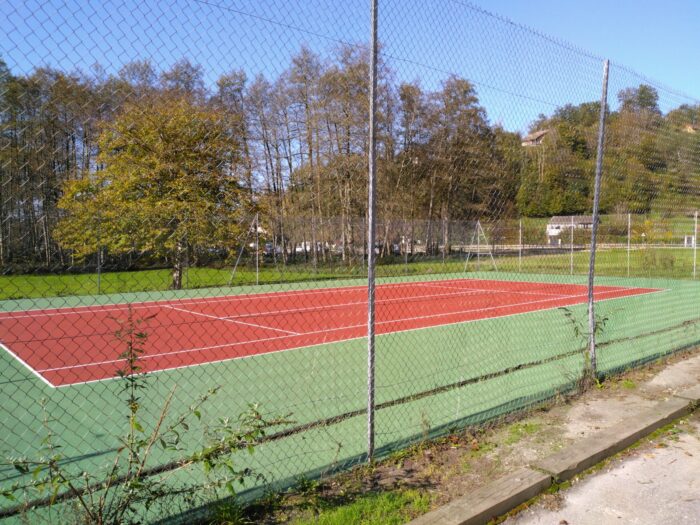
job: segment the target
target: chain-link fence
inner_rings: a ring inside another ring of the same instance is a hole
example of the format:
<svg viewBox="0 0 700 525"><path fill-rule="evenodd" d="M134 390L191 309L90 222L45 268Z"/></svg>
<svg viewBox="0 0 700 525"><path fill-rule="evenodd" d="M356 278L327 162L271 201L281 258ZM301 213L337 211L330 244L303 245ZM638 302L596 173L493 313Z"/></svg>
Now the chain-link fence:
<svg viewBox="0 0 700 525"><path fill-rule="evenodd" d="M142 2L112 0L96 4L36 0L0 6L0 259L0 387L2 516L58 521L81 512L163 517L195 509L234 490L247 499L310 477L322 476L455 428L480 424L573 390L588 381L698 343L697 216L700 200L700 102L613 63L604 82L602 59L462 2L379 2L377 69L374 112L370 113L372 53L370 7L365 0L284 2L177 0ZM373 372L368 388L368 263L375 270ZM370 151L374 153L376 211L368 207ZM598 214L593 210L597 161L601 170Z"/></svg>

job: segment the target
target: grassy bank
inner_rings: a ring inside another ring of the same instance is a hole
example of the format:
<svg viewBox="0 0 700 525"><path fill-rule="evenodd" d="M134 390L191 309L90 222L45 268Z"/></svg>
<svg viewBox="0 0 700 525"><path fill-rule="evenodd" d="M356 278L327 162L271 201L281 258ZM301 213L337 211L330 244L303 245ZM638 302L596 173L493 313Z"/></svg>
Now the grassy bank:
<svg viewBox="0 0 700 525"><path fill-rule="evenodd" d="M98 279L97 273L67 274L31 274L0 276L0 300L49 297L112 294L169 290L172 277L168 269L103 272ZM361 277L366 275L366 267L359 265L320 265L315 269L310 265L273 266L269 263L261 266L258 274L250 267L239 268L233 276L230 268L194 267L187 269L183 283L185 288L193 289L226 286L231 282L231 286L301 282ZM597 275L601 276L688 279L693 277L693 249L684 248L644 248L632 250L629 255L625 249L600 249L597 258ZM500 271L551 274L569 274L571 270L571 255L567 253L526 255L519 259L515 254L496 257L496 265ZM405 262L394 259L390 262L379 261L376 274L381 277L461 272L464 268L464 258L453 256L449 259L418 257ZM588 251L575 251L573 255L573 274L587 274L590 256ZM486 271L494 268L490 259L482 254L479 270ZM473 258L468 265L468 272L477 269L477 263Z"/></svg>

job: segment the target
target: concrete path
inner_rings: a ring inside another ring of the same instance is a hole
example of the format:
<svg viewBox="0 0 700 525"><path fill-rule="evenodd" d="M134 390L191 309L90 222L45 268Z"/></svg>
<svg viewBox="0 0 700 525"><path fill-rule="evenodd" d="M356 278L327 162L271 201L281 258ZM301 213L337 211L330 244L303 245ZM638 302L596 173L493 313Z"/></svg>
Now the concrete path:
<svg viewBox="0 0 700 525"><path fill-rule="evenodd" d="M599 472L585 478L554 498L545 499L540 503L505 521L506 525L589 525L624 524L647 525L669 524L700 525L700 415L697 411L676 428L677 432L670 440L663 437L657 443L643 446L616 460ZM648 405L651 397L676 395L700 384L700 355L668 367L640 387L639 395L630 395L618 403L596 406L579 405L570 412L569 431L583 434L590 432L590 421L598 419L596 426L607 427L625 411L630 414L637 408Z"/></svg>
<svg viewBox="0 0 700 525"><path fill-rule="evenodd" d="M569 489L561 492L555 498L545 498L539 503L504 522L508 525L594 525L617 524L652 525L667 524L700 525L700 417L696 413L678 426L677 440L662 439L657 445L643 446L627 455L614 461L601 471L584 478Z"/></svg>
<svg viewBox="0 0 700 525"><path fill-rule="evenodd" d="M700 409L700 355L696 354L666 367L649 379L612 399L592 399L586 396L574 401L567 413L565 427L562 431L570 440L565 448L459 498L415 520L414 525L478 525L498 517L543 492L554 483L571 480L571 487L553 495L545 494L532 505L504 522L509 525L589 525L626 524L648 525L667 524L700 525ZM581 473L633 445L646 436L670 423L674 426L667 428L653 440L648 439L613 459L598 471L581 477Z"/></svg>

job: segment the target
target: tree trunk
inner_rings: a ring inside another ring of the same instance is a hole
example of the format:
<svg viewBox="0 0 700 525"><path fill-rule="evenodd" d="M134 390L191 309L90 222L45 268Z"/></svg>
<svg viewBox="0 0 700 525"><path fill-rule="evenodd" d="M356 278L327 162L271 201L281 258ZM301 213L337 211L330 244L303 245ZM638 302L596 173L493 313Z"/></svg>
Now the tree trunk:
<svg viewBox="0 0 700 525"><path fill-rule="evenodd" d="M446 257L450 252L449 239L449 214L447 205L443 205L442 216L442 254L443 262L445 261Z"/></svg>
<svg viewBox="0 0 700 525"><path fill-rule="evenodd" d="M178 242L175 248L173 268L172 271L172 280L171 289L178 290L182 289L183 274L184 266L184 247L181 241Z"/></svg>
<svg viewBox="0 0 700 525"><path fill-rule="evenodd" d="M428 227L426 237L426 255L432 255L433 251L433 246L432 248L433 240L432 223L433 215L434 197L435 191L434 193L435 178L433 174L430 181L430 193L428 211Z"/></svg>

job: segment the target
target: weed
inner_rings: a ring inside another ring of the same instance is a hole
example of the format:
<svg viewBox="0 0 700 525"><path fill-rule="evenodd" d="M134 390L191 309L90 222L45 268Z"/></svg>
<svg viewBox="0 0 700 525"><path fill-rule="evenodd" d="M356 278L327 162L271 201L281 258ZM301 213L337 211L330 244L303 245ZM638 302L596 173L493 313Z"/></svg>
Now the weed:
<svg viewBox="0 0 700 525"><path fill-rule="evenodd" d="M413 456L418 451L418 447L414 445L394 452L389 456L388 461L393 464L398 468L402 468L405 461Z"/></svg>
<svg viewBox="0 0 700 525"><path fill-rule="evenodd" d="M497 444L490 442L479 443L479 446L475 448L472 448L470 455L471 458L478 458L488 454L497 448Z"/></svg>
<svg viewBox="0 0 700 525"><path fill-rule="evenodd" d="M541 424L527 422L525 423L518 423L511 426L508 431L508 435L505 440L505 444L510 445L516 444L525 437L538 432L541 428Z"/></svg>
<svg viewBox="0 0 700 525"><path fill-rule="evenodd" d="M400 490L378 493L368 493L358 498L351 503L331 509L324 510L312 516L298 519L292 522L295 525L344 525L350 523L366 524L400 525L419 515L426 513L430 507L430 497L416 490Z"/></svg>
<svg viewBox="0 0 700 525"><path fill-rule="evenodd" d="M191 420L201 420L201 406L219 390L215 387L204 394L180 415L171 418L170 410L175 388L170 391L155 422L148 428L141 418L142 408L141 399L148 387L148 374L142 372L140 361L147 335L140 326L151 317L135 318L130 307L126 318L116 320L119 326L114 335L125 349L119 356L125 365L116 373L123 386L122 390L127 424L125 434L117 439L116 451L107 468L92 472L75 469L63 454L51 426L53 422L46 408L46 402L42 400L44 436L39 456L34 458L7 458L0 465L13 468L23 477L1 493L7 500L16 501L20 495L24 500L18 509L40 506L52 506L66 502L65 509L75 509L76 515L73 521L97 524L142 522L143 511L147 512L154 504L177 499L192 503L205 492L224 489L233 497L236 493L234 485L243 484L250 478L260 479L260 475L245 467L238 467L236 454L243 449L252 454L268 428L289 423L285 418L266 419L256 405L252 405L236 419L222 418L208 428L202 448L190 453L184 451L183 435L189 431ZM200 464L206 475L206 481L178 486L168 483L172 471ZM179 457L164 468L162 464L153 466L151 459L156 448ZM236 513L235 506L227 505L227 512L231 513L231 521Z"/></svg>
<svg viewBox="0 0 700 525"><path fill-rule="evenodd" d="M566 307L560 307L559 310L563 311L565 317L571 326L573 331L574 337L580 341L582 346L581 349L584 359L584 366L578 385L581 392L585 391L597 384L597 366L595 354L591 355L589 345L591 338L591 333L581 320L577 318L573 311ZM595 313L593 327L593 334L597 339L597 336L605 331L606 325L609 320L608 316Z"/></svg>

